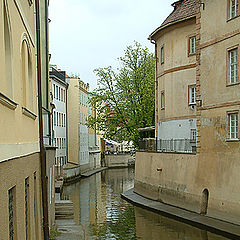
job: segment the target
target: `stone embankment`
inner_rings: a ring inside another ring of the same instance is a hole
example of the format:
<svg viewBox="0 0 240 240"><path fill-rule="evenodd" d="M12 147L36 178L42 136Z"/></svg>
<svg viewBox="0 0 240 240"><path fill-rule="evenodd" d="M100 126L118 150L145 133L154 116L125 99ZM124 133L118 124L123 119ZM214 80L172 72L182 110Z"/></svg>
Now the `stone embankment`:
<svg viewBox="0 0 240 240"><path fill-rule="evenodd" d="M177 220L208 231L220 235L227 237L231 239L240 239L240 226L202 215L172 206L145 198L135 193L133 188L121 194L122 198L134 204L147 209Z"/></svg>

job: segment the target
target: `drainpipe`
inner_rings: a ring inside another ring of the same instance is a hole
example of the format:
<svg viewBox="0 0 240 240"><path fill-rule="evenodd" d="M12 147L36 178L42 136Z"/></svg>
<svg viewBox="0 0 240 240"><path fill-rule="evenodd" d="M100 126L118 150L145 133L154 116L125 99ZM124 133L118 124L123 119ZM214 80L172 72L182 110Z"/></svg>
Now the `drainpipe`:
<svg viewBox="0 0 240 240"><path fill-rule="evenodd" d="M46 165L46 154L43 142L43 128L42 107L42 97L41 76L41 59L40 38L40 23L39 4L39 0L35 0L36 14L36 27L37 49L37 72L38 94L38 98L39 130L40 152L40 158L41 174L42 196L43 219L43 228L44 240L49 240L49 235L48 216L48 207L47 186Z"/></svg>

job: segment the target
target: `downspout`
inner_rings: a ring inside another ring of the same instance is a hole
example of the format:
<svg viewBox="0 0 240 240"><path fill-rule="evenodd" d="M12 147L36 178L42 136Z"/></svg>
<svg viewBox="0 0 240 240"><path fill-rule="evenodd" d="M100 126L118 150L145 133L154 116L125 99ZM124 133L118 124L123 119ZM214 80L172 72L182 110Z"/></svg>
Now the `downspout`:
<svg viewBox="0 0 240 240"><path fill-rule="evenodd" d="M48 207L47 186L46 165L46 154L43 142L43 128L42 107L42 97L41 76L41 59L40 38L40 23L39 4L39 0L35 0L36 14L36 27L37 49L37 72L38 94L38 104L39 130L40 152L40 158L41 174L42 196L43 219L43 228L44 240L49 240L49 235L48 216Z"/></svg>
<svg viewBox="0 0 240 240"><path fill-rule="evenodd" d="M158 60L157 53L157 44L155 40L154 40L150 37L147 39L150 40L151 43L155 45L155 131L156 147L156 152L157 150L157 142L158 130L157 126L158 120L158 88L157 71L157 64Z"/></svg>

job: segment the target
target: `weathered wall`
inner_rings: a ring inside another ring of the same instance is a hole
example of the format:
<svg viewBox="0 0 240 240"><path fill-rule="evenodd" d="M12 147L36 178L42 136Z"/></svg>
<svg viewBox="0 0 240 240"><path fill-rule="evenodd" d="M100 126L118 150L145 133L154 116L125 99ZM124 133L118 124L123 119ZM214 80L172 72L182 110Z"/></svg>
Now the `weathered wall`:
<svg viewBox="0 0 240 240"><path fill-rule="evenodd" d="M239 224L240 208L239 200L240 196L240 187L238 183L240 179L239 173L240 169L239 159L240 153L240 149L239 138L233 141L229 139L228 135L229 127L228 113L234 111L238 114L238 126L239 124L240 96L239 73L238 74L238 82L231 85L229 79L229 57L228 50L231 48L238 48L238 69L239 67L239 56L240 32L239 30L240 20L239 16L229 20L229 12L228 3L231 1L217 0L212 1L208 0L205 3L205 10L201 8L200 17L200 28L197 27L200 40L199 44L200 52L200 56L198 64L199 70L199 98L202 104L199 109L199 118L198 122L199 128L199 161L197 169L197 177L196 181L199 181L208 188L210 194L208 215Z"/></svg>
<svg viewBox="0 0 240 240"><path fill-rule="evenodd" d="M1 163L0 172L0 176L1 188L0 195L1 203L0 210L1 214L0 221L0 239L9 239L9 225L8 218L9 220L8 195L8 190L15 186L15 195L14 197L16 201L15 210L15 226L16 239L26 239L25 234L25 197L24 199L25 191L25 179L29 176L29 202L30 224L30 239L34 239L38 240L42 239L42 232L41 225L42 227L41 207L41 191L40 166L39 153L28 156L10 160L10 161ZM36 181L34 178L34 173L36 173ZM22 166L28 166L24 168Z"/></svg>
<svg viewBox="0 0 240 240"><path fill-rule="evenodd" d="M239 198L240 187L238 183L240 179L239 173L240 169L240 163L235 159L239 159L239 148L232 152L224 152L224 148L221 154L212 148L210 144L203 146L207 151L199 155L185 154L156 153L150 152L137 152L135 167L135 192L148 198L156 200L179 207L200 213L202 198L202 193L204 189L208 189L209 193L207 216L213 217L239 224L240 215ZM206 128L209 138L214 139L214 133L209 132L209 128ZM163 171L156 171L159 167ZM218 147L223 149L223 146Z"/></svg>
<svg viewBox="0 0 240 240"><path fill-rule="evenodd" d="M171 120L178 118L186 118L195 115L196 113L195 109L191 109L188 104L188 85L196 84L196 73L195 69L196 57L195 55L188 55L189 36L195 35L195 18L190 20L176 24L173 26L165 29L155 36L155 39L157 47L157 55L158 59L157 64L157 87L156 89L157 93L156 100L157 122ZM165 99L165 108L161 110L161 92L164 91ZM164 47L164 64L161 63L161 48Z"/></svg>
<svg viewBox="0 0 240 240"><path fill-rule="evenodd" d="M107 167L127 167L130 160L131 161L134 158L129 154L122 154L116 155L118 154L114 155L116 154L111 154L109 155L105 155L105 159Z"/></svg>
<svg viewBox="0 0 240 240"><path fill-rule="evenodd" d="M176 154L166 153L136 152L135 175L135 192L136 192L148 198L165 202L165 203L198 212L200 207L200 197L203 189L197 189L195 182L197 163L198 165L197 156L192 154ZM156 171L159 167L163 171Z"/></svg>

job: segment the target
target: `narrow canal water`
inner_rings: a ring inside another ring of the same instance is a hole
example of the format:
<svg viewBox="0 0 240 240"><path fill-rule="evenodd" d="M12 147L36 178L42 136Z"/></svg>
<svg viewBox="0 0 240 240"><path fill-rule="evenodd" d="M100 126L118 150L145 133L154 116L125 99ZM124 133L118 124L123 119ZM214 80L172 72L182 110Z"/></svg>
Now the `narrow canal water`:
<svg viewBox="0 0 240 240"><path fill-rule="evenodd" d="M63 187L62 198L72 200L74 207L74 219L76 223L82 226L85 232L85 238L93 240L133 240L137 239L148 240L226 240L228 239L211 233L165 217L147 210L136 207L122 199L119 194L133 187L134 181L134 169L130 168L131 169L109 169L85 179L81 179L78 183Z"/></svg>

